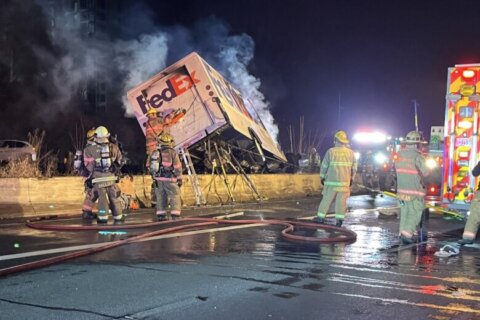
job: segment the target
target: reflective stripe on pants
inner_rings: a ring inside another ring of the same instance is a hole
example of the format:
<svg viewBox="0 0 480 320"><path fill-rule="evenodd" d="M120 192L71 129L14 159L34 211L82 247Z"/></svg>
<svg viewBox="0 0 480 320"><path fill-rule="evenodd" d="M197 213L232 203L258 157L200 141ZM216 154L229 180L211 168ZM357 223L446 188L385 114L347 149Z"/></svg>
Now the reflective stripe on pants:
<svg viewBox="0 0 480 320"><path fill-rule="evenodd" d="M350 192L343 192L336 191L334 187L325 186L322 193L323 196L319 206L317 215L322 218L325 218L326 215L332 202L335 200L335 218L340 220L344 219L347 208L347 202Z"/></svg>
<svg viewBox="0 0 480 320"><path fill-rule="evenodd" d="M156 209L158 211L163 211L167 210L169 204L172 211L176 211L179 216L181 208L180 189L176 182L162 181L156 181L155 193L157 198Z"/></svg>
<svg viewBox="0 0 480 320"><path fill-rule="evenodd" d="M424 206L424 199L421 197L412 197L412 200L408 201L403 201L403 205L401 205L400 228L400 234L410 238L417 229L421 221L422 213Z"/></svg>
<svg viewBox="0 0 480 320"><path fill-rule="evenodd" d="M466 239L475 239L480 225L480 193L478 190L475 194L475 197L471 204L470 209L470 215L468 216L466 224L464 229L463 238Z"/></svg>

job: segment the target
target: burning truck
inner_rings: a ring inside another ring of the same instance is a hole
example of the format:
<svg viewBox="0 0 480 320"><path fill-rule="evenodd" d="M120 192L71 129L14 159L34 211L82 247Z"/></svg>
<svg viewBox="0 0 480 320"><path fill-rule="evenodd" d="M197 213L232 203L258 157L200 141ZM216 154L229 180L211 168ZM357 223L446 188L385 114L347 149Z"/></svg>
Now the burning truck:
<svg viewBox="0 0 480 320"><path fill-rule="evenodd" d="M267 130L252 104L217 71L197 54L193 52L146 81L127 92L127 96L138 122L145 134L146 113L152 107L162 114L166 115L179 110L186 111L183 119L168 129L175 138L175 147L180 153L188 151L188 155L197 171L210 172L215 165L215 159L221 158L226 163L237 164L252 172L256 168L271 168L287 161L279 145Z"/></svg>

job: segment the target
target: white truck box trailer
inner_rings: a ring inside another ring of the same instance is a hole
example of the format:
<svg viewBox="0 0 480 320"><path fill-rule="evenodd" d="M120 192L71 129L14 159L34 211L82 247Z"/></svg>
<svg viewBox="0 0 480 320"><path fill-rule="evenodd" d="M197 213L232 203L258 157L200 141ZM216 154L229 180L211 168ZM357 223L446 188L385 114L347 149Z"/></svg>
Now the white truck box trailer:
<svg viewBox="0 0 480 320"><path fill-rule="evenodd" d="M247 107L249 103L225 78L197 54L193 52L146 81L128 91L127 95L141 128L145 134L146 113L149 108L154 108L165 115L179 109L185 109L186 113L183 119L168 129L175 139L175 149L187 149L194 154L196 150L204 153L204 141L213 138L243 149L250 150L254 149L275 161L286 162L286 158L279 145L273 137L269 134L253 106Z"/></svg>

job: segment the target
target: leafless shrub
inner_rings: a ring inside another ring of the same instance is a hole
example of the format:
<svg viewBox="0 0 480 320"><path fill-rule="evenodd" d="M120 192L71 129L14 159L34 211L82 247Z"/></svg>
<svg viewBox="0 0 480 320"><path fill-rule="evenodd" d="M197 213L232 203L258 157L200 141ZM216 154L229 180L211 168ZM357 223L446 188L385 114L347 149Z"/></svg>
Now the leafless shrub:
<svg viewBox="0 0 480 320"><path fill-rule="evenodd" d="M43 155L41 162L42 168L42 172L44 177L52 177L57 174L58 160L58 154L53 153L52 151L48 151L45 155Z"/></svg>
<svg viewBox="0 0 480 320"><path fill-rule="evenodd" d="M28 142L35 148L37 155L37 161L32 161L30 157L27 157L10 161L1 166L0 167L0 178L36 178L44 176L47 177L51 177L55 175L57 171L58 159L58 155L51 151L43 152L45 135L45 130L35 129L34 131L28 133Z"/></svg>
<svg viewBox="0 0 480 320"><path fill-rule="evenodd" d="M4 165L0 167L0 178L21 178L40 177L41 173L36 163L34 163L28 158L24 158L22 159L18 159L10 161Z"/></svg>

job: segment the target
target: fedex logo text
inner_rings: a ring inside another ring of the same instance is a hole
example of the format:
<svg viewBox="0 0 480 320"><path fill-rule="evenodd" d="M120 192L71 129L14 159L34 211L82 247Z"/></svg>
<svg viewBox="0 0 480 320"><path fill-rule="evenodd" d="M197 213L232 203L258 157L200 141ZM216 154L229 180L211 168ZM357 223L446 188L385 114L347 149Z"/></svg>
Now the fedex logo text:
<svg viewBox="0 0 480 320"><path fill-rule="evenodd" d="M154 108L160 108L164 102L169 102L174 98L184 93L194 85L201 81L195 77L195 70L190 75L186 75L177 73L166 81L166 87L158 93L156 93L147 98L147 102L142 95L136 97L137 102L140 108L144 114L148 111L149 105Z"/></svg>

